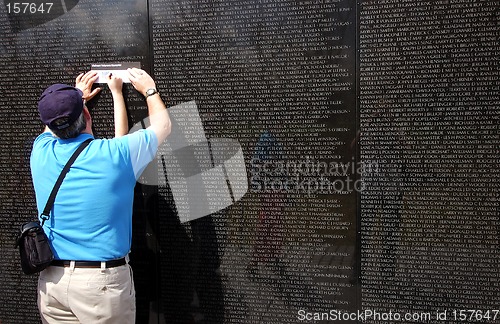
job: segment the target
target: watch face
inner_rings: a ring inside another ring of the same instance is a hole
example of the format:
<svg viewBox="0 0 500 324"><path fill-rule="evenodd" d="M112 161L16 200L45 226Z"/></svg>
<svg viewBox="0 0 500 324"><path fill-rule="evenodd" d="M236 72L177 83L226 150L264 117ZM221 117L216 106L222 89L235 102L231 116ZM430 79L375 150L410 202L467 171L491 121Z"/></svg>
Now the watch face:
<svg viewBox="0 0 500 324"><path fill-rule="evenodd" d="M148 89L146 92L147 96L149 96L154 94L158 91L155 89Z"/></svg>

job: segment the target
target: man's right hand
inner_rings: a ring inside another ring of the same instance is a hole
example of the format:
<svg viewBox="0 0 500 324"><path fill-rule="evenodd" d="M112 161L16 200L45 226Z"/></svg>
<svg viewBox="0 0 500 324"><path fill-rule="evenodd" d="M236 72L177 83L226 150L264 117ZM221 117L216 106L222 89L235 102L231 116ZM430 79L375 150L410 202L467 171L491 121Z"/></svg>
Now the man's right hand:
<svg viewBox="0 0 500 324"><path fill-rule="evenodd" d="M156 86L154 81L150 75L143 70L142 69L134 68L129 68L127 70L129 74L129 79L136 90L144 96L145 96L147 90L152 88L156 89Z"/></svg>
<svg viewBox="0 0 500 324"><path fill-rule="evenodd" d="M146 98L150 123L148 129L152 129L156 136L160 145L170 133L171 129L171 121L167 110L159 94L154 95ZM155 83L151 76L141 69L133 68L128 68L129 79L136 90L145 96L148 89L156 89Z"/></svg>

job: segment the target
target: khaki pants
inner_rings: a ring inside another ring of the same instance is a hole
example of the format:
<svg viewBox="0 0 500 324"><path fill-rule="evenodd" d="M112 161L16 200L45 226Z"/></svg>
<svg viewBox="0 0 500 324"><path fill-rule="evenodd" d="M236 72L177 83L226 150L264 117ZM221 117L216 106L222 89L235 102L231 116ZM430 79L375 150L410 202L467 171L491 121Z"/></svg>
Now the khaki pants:
<svg viewBox="0 0 500 324"><path fill-rule="evenodd" d="M95 268L82 268L50 266L40 273L38 284L38 305L41 317L43 323L55 324L72 323L94 324L101 323L110 324L115 323L120 324L135 323L136 308L135 303L135 292L130 265L126 265L105 269Z"/></svg>

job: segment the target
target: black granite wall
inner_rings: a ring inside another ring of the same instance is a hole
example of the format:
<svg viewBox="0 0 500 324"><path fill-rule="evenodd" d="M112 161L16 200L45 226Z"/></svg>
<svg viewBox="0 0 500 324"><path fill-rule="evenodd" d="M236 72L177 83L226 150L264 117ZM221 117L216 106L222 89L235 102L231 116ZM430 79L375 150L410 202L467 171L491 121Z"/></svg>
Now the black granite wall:
<svg viewBox="0 0 500 324"><path fill-rule="evenodd" d="M36 277L22 275L13 241L20 224L36 215L28 161L33 139L43 130L36 111L37 98L47 85L57 82L72 83L79 72L86 71L95 63L137 62L154 76L163 99L172 110L176 125L189 135L189 126L176 113L187 103L195 103L207 143L213 148L218 139L230 139L241 146L245 188L241 198L232 190L230 206L187 221L182 217L182 203L172 182L166 181L165 160L160 157L152 169L157 181L142 178L136 187L131 258L137 294L137 323L282 323L351 321L384 322L401 317L401 322L462 322L466 319L500 322L498 181L499 173L498 3L484 0L396 1L307 0L167 1L61 1L53 4L48 14L48 2L36 2L35 10L6 0L0 7L0 106L2 143L0 201L0 323L37 323ZM113 137L112 98L106 88L90 105L97 137ZM147 114L144 100L127 83L124 88L131 125L140 125ZM220 169L231 184L231 166Z"/></svg>

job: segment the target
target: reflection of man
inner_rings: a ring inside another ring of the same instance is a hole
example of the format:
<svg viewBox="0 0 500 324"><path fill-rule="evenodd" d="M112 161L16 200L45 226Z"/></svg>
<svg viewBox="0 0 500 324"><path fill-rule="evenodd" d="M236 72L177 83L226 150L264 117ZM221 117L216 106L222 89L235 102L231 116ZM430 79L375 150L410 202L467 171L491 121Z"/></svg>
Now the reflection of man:
<svg viewBox="0 0 500 324"><path fill-rule="evenodd" d="M132 231L131 227L133 197L136 180L144 168L154 158L158 145L170 134L170 120L163 102L157 92L154 81L145 71L133 68L128 70L130 80L135 89L146 97L151 126L146 129L127 135L128 129L127 116L122 90L122 80L110 75L107 82L114 100L115 139L94 139L75 161L59 190L49 220L43 224L56 259L49 267L40 273L38 288L38 305L43 323L135 323L135 292L127 255L131 247ZM31 157L31 168L38 208L41 213L52 187L66 162L79 145L88 138L93 138L92 119L84 101L92 98L100 89L90 90L98 75L94 71L76 77L76 87L58 84L50 86L43 92L38 105L41 119L47 126L44 132L35 139Z"/></svg>

